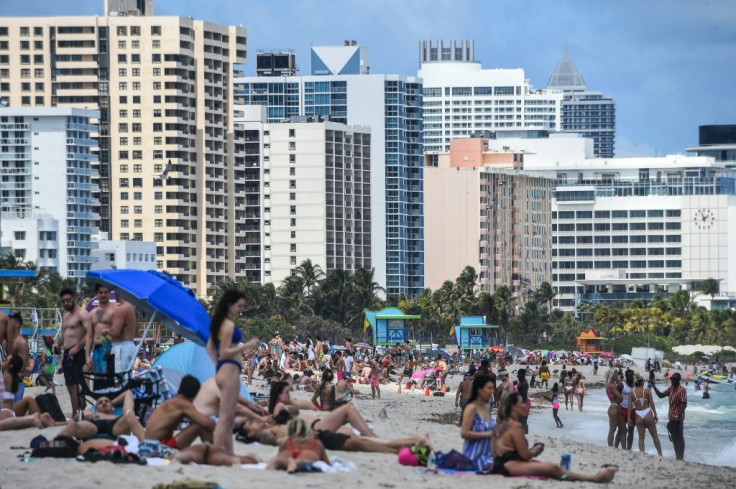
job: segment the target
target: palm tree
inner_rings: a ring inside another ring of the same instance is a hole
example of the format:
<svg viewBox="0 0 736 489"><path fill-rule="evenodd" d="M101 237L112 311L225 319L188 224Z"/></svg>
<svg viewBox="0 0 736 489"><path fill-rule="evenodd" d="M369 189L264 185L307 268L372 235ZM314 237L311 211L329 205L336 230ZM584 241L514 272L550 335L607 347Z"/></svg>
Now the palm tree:
<svg viewBox="0 0 736 489"><path fill-rule="evenodd" d="M494 291L493 300L499 322L504 330L505 334L505 344L508 345L508 328L511 314L515 299L512 294L511 289L505 285L501 285Z"/></svg>
<svg viewBox="0 0 736 489"><path fill-rule="evenodd" d="M714 297L719 291L719 281L713 278L708 278L703 281L699 286L698 291L704 294L711 296L711 302Z"/></svg>
<svg viewBox="0 0 736 489"><path fill-rule="evenodd" d="M311 259L305 259L300 265L296 267L296 275L300 277L303 281L307 299L307 302L313 307L311 301L314 289L325 275L320 265L312 263Z"/></svg>
<svg viewBox="0 0 736 489"><path fill-rule="evenodd" d="M543 281L535 293L535 298L538 303L547 305L547 310L549 313L552 309L552 300L556 297L557 293L555 289L551 285L549 282Z"/></svg>

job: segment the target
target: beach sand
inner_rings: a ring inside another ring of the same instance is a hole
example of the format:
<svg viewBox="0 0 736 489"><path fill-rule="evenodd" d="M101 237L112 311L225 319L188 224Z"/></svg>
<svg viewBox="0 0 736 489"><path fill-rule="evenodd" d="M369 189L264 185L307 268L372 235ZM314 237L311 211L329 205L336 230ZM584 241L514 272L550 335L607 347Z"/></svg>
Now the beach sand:
<svg viewBox="0 0 736 489"><path fill-rule="evenodd" d="M33 462L23 462L16 457L23 452L10 446L27 446L32 438L41 433L50 440L61 428L34 429L0 432L0 487L14 489L48 487L59 488L116 487L122 482L126 488L147 489L160 482L168 483L187 478L217 482L225 489L244 487L265 487L273 484L294 483L310 487L350 487L415 489L447 486L516 488L593 487L592 483L576 483L474 475L452 475L429 473L399 465L395 455L342 452L330 452L330 456L355 465L354 469L347 473L290 475L262 470L246 470L239 467L218 467L172 464L155 467L113 464L108 462L89 463L63 459L43 459ZM564 438L564 433L556 438L534 435L534 417L551 415L548 409L533 409L530 418L529 443L543 442L546 450L538 459L558 464L562 453L572 453L572 470L588 473L597 472L604 463L620 467L615 479L606 487L688 488L730 487L736 479L736 469L706 465L687 461L681 462L648 454L580 443ZM382 439L405 437L428 432L435 449L446 451L463 448L457 425L459 414L454 405L454 386L462 379L456 374L447 381L453 389L446 397L426 397L418 389L413 395L405 391L397 396L395 384L382 386L382 400L371 400L368 386L357 386L360 397L353 401ZM255 452L265 461L275 454L275 447L235 443L237 454ZM63 386L56 389L63 409L67 414L70 410L67 391ZM589 367L583 367L589 385L603 381L604 368L600 368L598 377L593 377ZM36 387L25 390L27 395L38 395L43 388ZM664 426L660 424L661 443L668 444ZM384 420L378 415L384 407L387 415ZM308 397L307 393L295 393L296 397ZM605 438L606 432L602 427L600 437Z"/></svg>

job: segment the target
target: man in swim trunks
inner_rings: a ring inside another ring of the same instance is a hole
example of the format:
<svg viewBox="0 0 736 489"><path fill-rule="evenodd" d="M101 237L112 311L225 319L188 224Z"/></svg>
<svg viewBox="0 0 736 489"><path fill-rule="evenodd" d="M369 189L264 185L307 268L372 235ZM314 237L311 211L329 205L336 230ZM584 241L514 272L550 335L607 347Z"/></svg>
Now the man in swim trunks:
<svg viewBox="0 0 736 489"><path fill-rule="evenodd" d="M58 436L69 436L81 439L103 436L111 438L116 438L121 435L133 434L141 442L144 438L144 429L138 419L133 412L133 399L131 391L127 391L118 398L123 401L123 416L115 415L112 401L107 397L103 396L98 399L95 405L97 412L84 411L82 421L70 421L61 431Z"/></svg>
<svg viewBox="0 0 736 489"><path fill-rule="evenodd" d="M148 421L145 432L145 438L157 440L171 448L184 448L190 446L197 437L201 438L203 442L212 442L215 423L211 418L198 411L192 404L200 389L200 383L194 376L186 375L182 380L177 395L163 402L152 414ZM188 418L192 422L189 426L175 435L174 430L184 418Z"/></svg>
<svg viewBox="0 0 736 489"><path fill-rule="evenodd" d="M540 379L540 383L544 389L548 389L548 382L550 375L549 368L547 364L546 360L543 360L540 367L539 371Z"/></svg>
<svg viewBox="0 0 736 489"><path fill-rule="evenodd" d="M128 301L121 297L117 297L118 305L113 311L112 318L112 325L109 332L111 344L111 353L114 359L114 370L116 374L130 371L133 367L137 349L133 340L136 334L138 325L138 321L135 307Z"/></svg>
<svg viewBox="0 0 736 489"><path fill-rule="evenodd" d="M87 331L86 344L86 366L95 373L104 374L112 374L114 370L114 361L111 350L110 330L112 326L112 317L117 304L110 303L110 292L107 286L99 283L94 286L98 304L89 314L89 322L90 326ZM105 381L97 380L95 387L108 386Z"/></svg>
<svg viewBox="0 0 736 489"><path fill-rule="evenodd" d="M683 427L685 414L685 410L687 406L687 395L686 390L681 384L681 374L677 372L670 377L671 386L661 393L652 380L650 381L653 389L659 398L669 397L669 407L667 428L673 443L677 460L684 460L685 441L683 434Z"/></svg>
<svg viewBox="0 0 736 489"><path fill-rule="evenodd" d="M87 333L91 328L88 313L78 306L74 292L70 289L61 289L60 298L64 312L62 319L62 328L57 346L63 350L62 367L63 365L65 383L70 396L72 409L72 419L76 418L78 411L84 408L84 399L80 396L79 385L82 381L82 369L85 364L86 355L84 346Z"/></svg>

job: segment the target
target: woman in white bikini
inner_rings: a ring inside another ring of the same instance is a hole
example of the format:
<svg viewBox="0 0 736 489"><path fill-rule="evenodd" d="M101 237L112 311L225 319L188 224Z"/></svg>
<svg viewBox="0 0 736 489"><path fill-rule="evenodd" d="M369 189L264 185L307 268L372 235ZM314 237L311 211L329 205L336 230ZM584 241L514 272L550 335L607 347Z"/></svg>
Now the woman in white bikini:
<svg viewBox="0 0 736 489"><path fill-rule="evenodd" d="M638 431L639 439L639 451L645 452L645 429L648 429L653 440L656 449L659 456L662 456L661 446L656 427L658 419L655 407L650 389L644 387L644 380L641 376L637 375L634 383L634 387L629 394L629 404L630 408L627 422L635 425Z"/></svg>
<svg viewBox="0 0 736 489"><path fill-rule="evenodd" d="M575 382L575 394L577 398L578 402L579 411L583 411L583 400L586 393L586 388L584 380L581 373L578 373Z"/></svg>

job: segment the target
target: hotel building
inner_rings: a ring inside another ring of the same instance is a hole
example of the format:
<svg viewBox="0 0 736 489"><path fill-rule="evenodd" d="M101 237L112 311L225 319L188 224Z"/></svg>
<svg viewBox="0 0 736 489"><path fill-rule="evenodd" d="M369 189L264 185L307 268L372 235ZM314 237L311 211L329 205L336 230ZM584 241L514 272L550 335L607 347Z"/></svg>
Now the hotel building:
<svg viewBox="0 0 736 489"><path fill-rule="evenodd" d="M235 66L246 62L246 31L243 27L225 26L186 17L153 17L151 1L109 0L103 16L67 17L6 17L0 19L0 97L11 107L83 107L99 111L97 139L99 148L96 162L100 226L114 240L156 241L157 267L172 274L201 294L223 277L236 278L234 229L236 173L234 169L233 82Z"/></svg>
<svg viewBox="0 0 736 489"><path fill-rule="evenodd" d="M82 278L97 259L90 253L98 244L91 239L98 231L99 216L92 210L98 203L92 195L98 186L91 182L98 172L93 167L97 157L94 151L98 144L90 137L98 128L90 122L100 116L96 111L68 108L0 108L0 230L3 248L10 249L21 260L34 262L39 269L57 272L63 277Z"/></svg>

